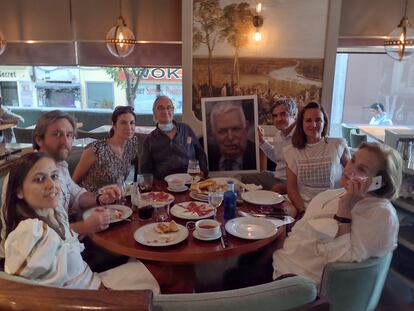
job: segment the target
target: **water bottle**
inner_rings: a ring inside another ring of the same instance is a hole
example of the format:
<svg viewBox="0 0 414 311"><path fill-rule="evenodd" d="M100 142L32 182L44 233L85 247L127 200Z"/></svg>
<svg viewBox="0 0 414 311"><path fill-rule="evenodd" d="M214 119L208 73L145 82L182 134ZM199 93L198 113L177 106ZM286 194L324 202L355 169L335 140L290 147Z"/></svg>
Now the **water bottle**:
<svg viewBox="0 0 414 311"><path fill-rule="evenodd" d="M237 196L234 190L234 181L230 179L227 183L227 190L224 194L223 196L224 212L224 219L227 220L231 219L236 217L237 209Z"/></svg>

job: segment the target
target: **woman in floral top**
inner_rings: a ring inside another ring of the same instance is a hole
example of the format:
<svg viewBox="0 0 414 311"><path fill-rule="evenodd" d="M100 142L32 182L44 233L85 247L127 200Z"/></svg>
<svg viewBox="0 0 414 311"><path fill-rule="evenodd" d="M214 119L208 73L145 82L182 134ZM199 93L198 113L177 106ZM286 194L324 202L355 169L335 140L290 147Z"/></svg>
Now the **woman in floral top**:
<svg viewBox="0 0 414 311"><path fill-rule="evenodd" d="M128 175L132 160L138 156L138 137L134 136L135 130L135 121L136 117L133 108L129 106L117 106L112 115L112 128L109 133L109 138L98 140L90 144L84 151L72 177L74 181L89 191L96 191L103 186L117 183L120 179L125 180Z"/></svg>

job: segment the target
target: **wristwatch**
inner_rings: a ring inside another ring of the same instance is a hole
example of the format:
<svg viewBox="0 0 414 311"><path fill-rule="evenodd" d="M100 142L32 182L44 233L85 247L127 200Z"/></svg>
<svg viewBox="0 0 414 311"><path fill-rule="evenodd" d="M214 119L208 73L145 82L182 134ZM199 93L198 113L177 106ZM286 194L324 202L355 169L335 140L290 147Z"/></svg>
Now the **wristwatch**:
<svg viewBox="0 0 414 311"><path fill-rule="evenodd" d="M347 224L348 224L352 223L352 219L350 218L342 217L338 216L335 214L333 218L340 223Z"/></svg>

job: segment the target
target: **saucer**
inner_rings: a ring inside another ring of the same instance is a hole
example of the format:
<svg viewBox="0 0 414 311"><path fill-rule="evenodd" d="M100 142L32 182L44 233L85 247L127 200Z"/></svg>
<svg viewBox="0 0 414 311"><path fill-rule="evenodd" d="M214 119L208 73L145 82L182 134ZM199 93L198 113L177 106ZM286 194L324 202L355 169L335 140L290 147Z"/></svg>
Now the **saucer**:
<svg viewBox="0 0 414 311"><path fill-rule="evenodd" d="M221 232L217 232L219 233L215 236L209 237L200 236L196 230L194 230L193 233L193 235L196 239L204 241L210 241L215 240L221 237Z"/></svg>
<svg viewBox="0 0 414 311"><path fill-rule="evenodd" d="M189 187L185 186L184 187L179 189L175 189L168 187L167 188L169 191L174 192L183 192L188 190L188 188Z"/></svg>

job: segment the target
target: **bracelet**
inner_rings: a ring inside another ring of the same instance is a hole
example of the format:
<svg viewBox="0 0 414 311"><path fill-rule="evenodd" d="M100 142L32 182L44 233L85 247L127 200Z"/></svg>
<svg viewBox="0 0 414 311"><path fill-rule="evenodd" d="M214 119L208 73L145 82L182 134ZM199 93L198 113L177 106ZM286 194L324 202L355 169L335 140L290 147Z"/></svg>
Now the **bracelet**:
<svg viewBox="0 0 414 311"><path fill-rule="evenodd" d="M337 221L341 223L347 224L351 224L352 223L352 219L350 218L342 217L338 216L335 214L333 218Z"/></svg>
<svg viewBox="0 0 414 311"><path fill-rule="evenodd" d="M96 198L96 204L99 206L101 206L100 198L102 195L102 193L101 193L97 195Z"/></svg>

